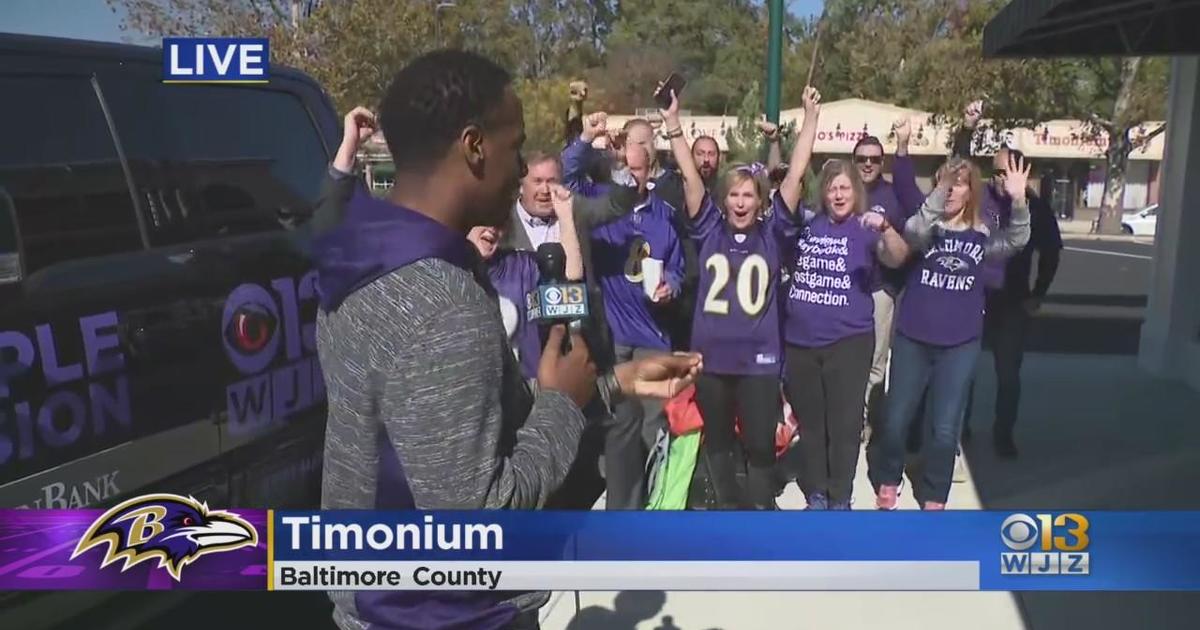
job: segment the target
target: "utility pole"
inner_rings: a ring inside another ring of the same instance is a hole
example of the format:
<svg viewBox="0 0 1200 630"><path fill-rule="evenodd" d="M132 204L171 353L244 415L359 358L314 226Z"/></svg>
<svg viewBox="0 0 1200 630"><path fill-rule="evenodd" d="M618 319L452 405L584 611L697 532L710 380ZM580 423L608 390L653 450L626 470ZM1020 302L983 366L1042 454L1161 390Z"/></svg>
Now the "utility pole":
<svg viewBox="0 0 1200 630"><path fill-rule="evenodd" d="M766 115L768 121L778 124L780 115L782 60L782 43L784 12L784 0L768 0L769 14L769 38L767 66L766 103Z"/></svg>

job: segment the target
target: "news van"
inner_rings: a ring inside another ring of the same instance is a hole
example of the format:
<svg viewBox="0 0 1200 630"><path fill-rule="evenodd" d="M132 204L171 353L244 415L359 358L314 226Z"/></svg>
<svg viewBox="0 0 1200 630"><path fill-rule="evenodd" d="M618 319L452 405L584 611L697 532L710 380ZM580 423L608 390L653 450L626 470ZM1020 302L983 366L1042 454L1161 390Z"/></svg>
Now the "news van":
<svg viewBox="0 0 1200 630"><path fill-rule="evenodd" d="M0 363L0 507L36 509L106 507L135 494L160 491L197 496L213 507L317 507L326 398L314 344L315 278L310 266L308 225L326 168L340 138L338 118L322 88L301 72L275 66L266 85L165 85L161 49L0 34ZM5 593L0 594L0 628L48 627L77 617L109 595ZM52 590L55 577L72 569L40 566L32 544L29 559L14 570ZM4 545L20 544L20 533L3 531Z"/></svg>

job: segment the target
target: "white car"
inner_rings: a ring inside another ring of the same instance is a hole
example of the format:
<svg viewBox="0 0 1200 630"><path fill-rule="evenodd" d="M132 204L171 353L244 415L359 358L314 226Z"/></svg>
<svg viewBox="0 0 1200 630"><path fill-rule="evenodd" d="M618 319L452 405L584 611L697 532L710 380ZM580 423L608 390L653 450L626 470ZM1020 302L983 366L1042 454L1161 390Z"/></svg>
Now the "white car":
<svg viewBox="0 0 1200 630"><path fill-rule="evenodd" d="M1157 220L1158 204L1153 204L1136 211L1125 213L1122 218L1122 231L1127 234L1138 236L1147 236L1152 237L1155 235Z"/></svg>

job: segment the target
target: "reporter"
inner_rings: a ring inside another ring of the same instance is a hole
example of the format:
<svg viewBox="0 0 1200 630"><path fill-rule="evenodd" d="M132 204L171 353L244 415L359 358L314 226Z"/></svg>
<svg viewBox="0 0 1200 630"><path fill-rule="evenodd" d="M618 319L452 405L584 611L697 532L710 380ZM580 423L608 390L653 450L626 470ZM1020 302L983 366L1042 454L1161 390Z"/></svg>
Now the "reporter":
<svg viewBox="0 0 1200 630"><path fill-rule="evenodd" d="M478 55L459 51L437 51L415 59L395 76L384 97L380 114L396 168L396 183L387 200L375 199L359 187L343 210L340 223L313 242L319 304L316 338L328 399L322 505L324 509L461 509L541 507L563 480L575 456L585 421L580 409L596 396L596 375L585 344L577 338L569 355L558 353L565 330L556 328L538 363L539 390L536 397L520 375L478 256L464 236L476 225L496 227L506 221L524 166L520 153L523 135L522 106L505 71ZM489 627L536 624L536 610L548 600L548 593L363 591L330 593L338 626ZM693 381L702 365L698 356L657 355L619 368L603 379L614 394L671 396Z"/></svg>

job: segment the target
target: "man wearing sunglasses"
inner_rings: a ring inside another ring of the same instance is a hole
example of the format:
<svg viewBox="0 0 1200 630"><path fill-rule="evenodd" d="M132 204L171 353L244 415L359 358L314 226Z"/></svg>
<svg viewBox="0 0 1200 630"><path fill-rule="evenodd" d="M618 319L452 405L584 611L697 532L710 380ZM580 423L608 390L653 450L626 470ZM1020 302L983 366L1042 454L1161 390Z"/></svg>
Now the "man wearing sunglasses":
<svg viewBox="0 0 1200 630"><path fill-rule="evenodd" d="M858 141L853 150L853 162L867 188L869 211L884 214L891 225L902 226L923 204L925 196L917 184L914 164L908 154L908 145L911 134L911 122L905 117L893 124L897 147L893 162L892 181L884 179L884 150L881 142L876 136L865 136ZM892 323L896 300L903 287L907 266L900 269L882 268L873 284L875 331L875 343L872 366L865 395L863 441L867 440L882 408L882 384L887 370L887 358L891 343Z"/></svg>

